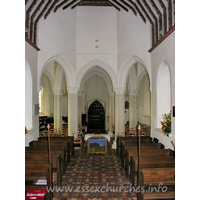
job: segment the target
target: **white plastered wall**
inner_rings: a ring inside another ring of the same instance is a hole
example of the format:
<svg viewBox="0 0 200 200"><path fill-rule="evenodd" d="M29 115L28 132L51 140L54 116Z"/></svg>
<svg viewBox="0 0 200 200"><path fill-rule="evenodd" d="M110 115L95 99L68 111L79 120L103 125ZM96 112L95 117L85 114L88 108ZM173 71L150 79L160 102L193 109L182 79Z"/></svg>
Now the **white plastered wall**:
<svg viewBox="0 0 200 200"><path fill-rule="evenodd" d="M151 54L152 66L152 71L155 73L152 73L152 93L151 97L152 107L151 115L152 115L151 119L151 123L152 127L151 126L152 137L155 137L159 139L159 141L165 145L165 148L169 148L173 149L173 147L171 143L172 140L175 140L175 117L172 117L172 136L170 137L164 136L161 129L161 124L159 130L157 127L158 116L157 115L157 77L159 68L163 62L165 62L169 68L170 75L171 81L171 106L175 106L175 32L174 32L170 35L155 49L153 51ZM163 91L163 96L165 96L165 94ZM166 98L168 98L167 95Z"/></svg>
<svg viewBox="0 0 200 200"><path fill-rule="evenodd" d="M26 64L29 69L29 74L31 77L30 83L31 81L32 83L28 86L33 87L29 89L32 91L32 105L27 107L25 106L25 113L27 109L29 110L31 113L31 115L29 119L32 120L31 130L26 134L25 135L25 146L29 146L29 142L30 142L33 140L37 140L37 139L39 135L39 114L35 115L35 109L34 111L35 105L36 104L38 104L38 100L37 81L37 60L38 52L31 46L26 42L25 43L25 49L26 47L25 56L25 60ZM33 110L30 110L28 109L32 109ZM26 127L26 124L25 125ZM29 129L29 126L28 127Z"/></svg>

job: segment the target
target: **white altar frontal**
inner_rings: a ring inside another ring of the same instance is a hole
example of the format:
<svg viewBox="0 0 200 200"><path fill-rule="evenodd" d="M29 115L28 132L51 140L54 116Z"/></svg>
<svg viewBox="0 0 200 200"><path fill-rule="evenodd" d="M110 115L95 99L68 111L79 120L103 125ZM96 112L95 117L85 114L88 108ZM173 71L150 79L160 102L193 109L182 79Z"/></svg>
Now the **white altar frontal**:
<svg viewBox="0 0 200 200"><path fill-rule="evenodd" d="M97 137L102 136L108 139L107 140L109 143L110 141L110 135L106 134L85 134L84 139L87 143L87 140L92 137Z"/></svg>

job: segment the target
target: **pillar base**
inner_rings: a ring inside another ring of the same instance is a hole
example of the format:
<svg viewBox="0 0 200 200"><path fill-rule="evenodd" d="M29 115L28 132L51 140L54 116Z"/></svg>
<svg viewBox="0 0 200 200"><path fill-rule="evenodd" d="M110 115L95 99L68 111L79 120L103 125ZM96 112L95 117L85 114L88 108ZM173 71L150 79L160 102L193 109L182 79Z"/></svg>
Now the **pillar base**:
<svg viewBox="0 0 200 200"><path fill-rule="evenodd" d="M112 131L108 131L108 134L111 138L113 135Z"/></svg>
<svg viewBox="0 0 200 200"><path fill-rule="evenodd" d="M116 141L117 140L114 140L112 145L112 149L116 149L116 144L117 146Z"/></svg>

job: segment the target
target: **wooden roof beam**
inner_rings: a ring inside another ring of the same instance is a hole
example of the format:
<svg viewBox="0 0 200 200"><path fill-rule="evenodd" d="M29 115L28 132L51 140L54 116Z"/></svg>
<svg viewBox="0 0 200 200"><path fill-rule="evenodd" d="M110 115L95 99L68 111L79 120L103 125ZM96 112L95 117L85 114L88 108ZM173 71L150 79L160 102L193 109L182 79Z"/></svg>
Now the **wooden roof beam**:
<svg viewBox="0 0 200 200"><path fill-rule="evenodd" d="M79 5L82 1L82 0L78 2L73 6L70 8L73 9Z"/></svg>
<svg viewBox="0 0 200 200"><path fill-rule="evenodd" d="M63 1L55 7L54 12L54 13L63 5L69 1L70 0L65 0Z"/></svg>
<svg viewBox="0 0 200 200"><path fill-rule="evenodd" d="M120 7L123 8L127 13L128 11L128 9L120 3L117 1L115 0L111 0Z"/></svg>
<svg viewBox="0 0 200 200"><path fill-rule="evenodd" d="M172 4L171 0L168 0L168 24L169 28L168 26L169 30L172 28Z"/></svg>
<svg viewBox="0 0 200 200"><path fill-rule="evenodd" d="M46 4L42 11L41 12L38 16L34 23L34 34L33 43L36 44L37 34L37 25L40 19L43 15L44 13L50 5L52 0L49 0Z"/></svg>
<svg viewBox="0 0 200 200"><path fill-rule="evenodd" d="M144 22L145 23L146 23L146 19L143 15L142 13L136 4L136 3L131 0L128 0L135 8Z"/></svg>
<svg viewBox="0 0 200 200"><path fill-rule="evenodd" d="M44 19L46 19L54 7L59 1L60 0L54 0L54 1L50 7L47 11L44 16Z"/></svg>
<svg viewBox="0 0 200 200"><path fill-rule="evenodd" d="M128 7L129 7L129 10L130 8L137 17L137 13L133 7L129 4L123 0L120 0L122 3Z"/></svg>
<svg viewBox="0 0 200 200"><path fill-rule="evenodd" d="M108 3L112 5L116 10L120 11L120 8L118 7L109 0L108 1Z"/></svg>
<svg viewBox="0 0 200 200"><path fill-rule="evenodd" d="M33 23L34 17L35 17L37 13L40 9L44 3L45 1L46 0L41 0L41 1L31 16L30 25L30 35L29 39L32 41L33 29Z"/></svg>
<svg viewBox="0 0 200 200"><path fill-rule="evenodd" d="M150 2L153 7L159 16L159 31L163 30L162 29L162 14L157 6L154 1L155 0L150 0Z"/></svg>
<svg viewBox="0 0 200 200"><path fill-rule="evenodd" d="M67 9L68 7L72 5L79 0L74 0L72 1L63 7L63 10Z"/></svg>
<svg viewBox="0 0 200 200"><path fill-rule="evenodd" d="M152 26L152 47L155 43L154 30L154 24L147 12L144 8L140 1L141 0L136 0L137 3L141 9L145 14L147 18Z"/></svg>
<svg viewBox="0 0 200 200"><path fill-rule="evenodd" d="M146 1L147 0L142 0L145 6L153 18L154 18L155 22L155 27L156 31L155 29L155 36L156 42L157 44L158 38L158 21L156 16L155 15Z"/></svg>
<svg viewBox="0 0 200 200"><path fill-rule="evenodd" d="M26 27L28 30L29 26L29 16L31 11L36 4L38 0L34 0L27 10L26 13L25 25L25 29ZM28 39L28 32L26 32L25 35Z"/></svg>
<svg viewBox="0 0 200 200"><path fill-rule="evenodd" d="M167 32L167 18L166 11L166 7L162 1L163 0L158 0L158 2L162 8L163 10L163 21L164 31L163 29L164 32L164 36Z"/></svg>

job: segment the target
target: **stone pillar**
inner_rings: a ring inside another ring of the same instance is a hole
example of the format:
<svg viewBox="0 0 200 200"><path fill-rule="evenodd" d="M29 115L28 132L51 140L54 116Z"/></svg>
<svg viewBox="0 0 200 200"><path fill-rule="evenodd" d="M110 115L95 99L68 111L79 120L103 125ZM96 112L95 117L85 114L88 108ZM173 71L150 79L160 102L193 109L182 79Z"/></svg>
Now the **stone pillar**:
<svg viewBox="0 0 200 200"><path fill-rule="evenodd" d="M134 128L134 122L133 118L134 112L134 104L133 106L134 102L133 104L134 100L134 98L133 93L129 93L129 128Z"/></svg>
<svg viewBox="0 0 200 200"><path fill-rule="evenodd" d="M62 115L61 108L61 104L62 90L58 90L60 89L56 90L53 90L54 96L54 129L58 129L57 130L62 128Z"/></svg>
<svg viewBox="0 0 200 200"><path fill-rule="evenodd" d="M112 131L113 117L113 104L112 106L113 102L112 103L113 100L114 92L109 92L109 132L108 133L111 137L112 135Z"/></svg>
<svg viewBox="0 0 200 200"><path fill-rule="evenodd" d="M73 133L77 133L78 131L78 89L76 88L69 87L67 88L68 94L68 134L69 136L73 136Z"/></svg>
<svg viewBox="0 0 200 200"><path fill-rule="evenodd" d="M84 92L80 91L78 93L78 126L81 126L82 128L82 93Z"/></svg>
<svg viewBox="0 0 200 200"><path fill-rule="evenodd" d="M135 91L133 94L133 127L135 128L137 124L138 119L137 116L137 95L138 91Z"/></svg>
<svg viewBox="0 0 200 200"><path fill-rule="evenodd" d="M112 117L113 115L112 120L112 125L116 126L115 125L115 97L114 92L112 97L111 95L112 99Z"/></svg>
<svg viewBox="0 0 200 200"><path fill-rule="evenodd" d="M113 149L116 149L117 134L123 132L125 132L125 112L124 114L125 109L124 105L125 99L125 88L118 88L118 90L115 90L115 139L112 146Z"/></svg>

